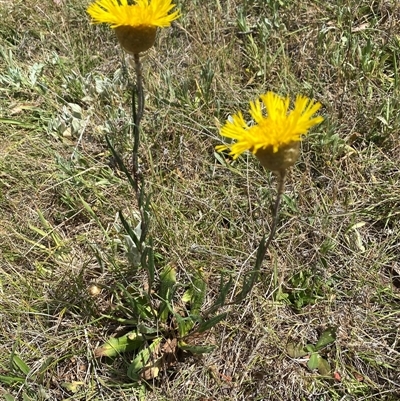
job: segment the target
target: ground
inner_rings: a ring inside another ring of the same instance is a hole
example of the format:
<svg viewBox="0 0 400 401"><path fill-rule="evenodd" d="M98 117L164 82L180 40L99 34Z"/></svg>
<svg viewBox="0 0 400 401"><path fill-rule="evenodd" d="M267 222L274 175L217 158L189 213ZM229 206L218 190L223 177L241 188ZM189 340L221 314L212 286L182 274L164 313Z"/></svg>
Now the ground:
<svg viewBox="0 0 400 401"><path fill-rule="evenodd" d="M254 267L257 247L263 234L269 232L277 178L262 168L251 153L234 161L225 153L217 154L214 147L222 142L218 129L234 113L241 109L247 118L248 103L269 90L293 98L300 93L321 102L324 122L303 139L300 160L289 170L276 235L262 266L261 278L242 303L223 307L228 316L206 334L216 347L211 353L184 359L144 386L132 381L126 374L132 355L124 354L112 361L95 358L95 350L109 337L126 328L105 317L122 304L132 277L124 245L124 231L117 212L121 211L133 224L138 222L137 204L125 176L115 164L105 140L106 133L129 165L132 139L127 128L130 117L130 84L134 79L132 59L120 49L112 29L91 25L86 10L88 2L60 0L0 0L0 295L0 396L8 400L318 400L400 400L400 167L400 90L398 69L400 49L400 4L394 0L338 0L334 2L314 0L209 0L175 1L182 15L172 26L159 32L155 46L142 56L146 103L139 160L151 202L151 231L158 268L169 265L176 269L178 282L184 285L192 273L200 271L208 286L203 311L218 297L220 277L232 277L236 285L229 297L240 289L243 276ZM306 365L313 358L323 358L329 365L325 372ZM315 345L329 333L335 334L333 340L316 350ZM306 355L297 351L308 345Z"/></svg>

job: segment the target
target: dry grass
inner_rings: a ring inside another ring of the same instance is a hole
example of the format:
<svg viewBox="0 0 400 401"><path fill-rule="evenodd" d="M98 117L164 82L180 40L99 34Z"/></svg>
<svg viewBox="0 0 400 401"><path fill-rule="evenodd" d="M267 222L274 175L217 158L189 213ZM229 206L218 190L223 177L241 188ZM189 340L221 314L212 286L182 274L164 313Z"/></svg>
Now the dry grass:
<svg viewBox="0 0 400 401"><path fill-rule="evenodd" d="M120 243L123 234L116 213L121 209L135 222L136 205L125 179L112 167L103 134L112 134L121 152L130 149L124 126L129 114L129 99L121 52L110 29L89 26L84 4L77 1L51 2L15 0L1 3L0 52L0 383L0 396L24 400L316 400L396 400L400 398L400 304L399 275L400 209L400 126L399 101L400 7L395 0L343 0L332 2L313 0L256 0L178 1L183 16L176 25L160 34L156 46L144 58L146 97L141 163L152 198L153 222L152 229L159 265L175 264L184 283L189 272L201 268L208 282L208 305L216 297L221 271L238 279L253 266L257 244L269 225L275 178L265 172L251 156L223 162L214 155L214 146L219 143L218 124L265 90L294 95L300 92L323 102L325 122L304 141L301 160L290 172L282 206L280 226L263 269L262 279L240 307L228 307L229 315L212 333L218 346L212 354L187 360L156 382L144 396L126 377L126 362L123 358L111 364L93 358L93 350L118 328L100 316L116 304L116 283L127 284L131 278ZM305 359L289 357L287 343L315 344L324 329L337 326L337 340L321 352L341 380L308 371ZM99 297L90 296L89 289L94 282L103 288ZM64 383L75 384L76 389L66 388Z"/></svg>

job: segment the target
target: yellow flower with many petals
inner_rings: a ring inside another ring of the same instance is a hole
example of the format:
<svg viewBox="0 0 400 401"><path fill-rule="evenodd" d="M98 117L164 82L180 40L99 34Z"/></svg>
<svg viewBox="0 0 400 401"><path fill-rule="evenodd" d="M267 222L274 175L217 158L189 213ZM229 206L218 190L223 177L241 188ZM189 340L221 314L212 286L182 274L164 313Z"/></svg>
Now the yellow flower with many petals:
<svg viewBox="0 0 400 401"><path fill-rule="evenodd" d="M234 115L231 121L227 121L221 130L222 136L236 140L233 145L220 145L215 148L219 151L229 149L234 159L247 150L251 151L260 161L263 166L273 171L282 171L296 162L299 154L299 144L302 135L306 134L309 129L323 121L323 117L313 115L320 109L321 104L301 95L297 96L293 110L289 111L290 99L281 97L273 92L268 92L260 97L262 102L258 101L250 102L250 114L256 124L250 126L246 123L240 111ZM262 110L262 103L266 108L266 117Z"/></svg>
<svg viewBox="0 0 400 401"><path fill-rule="evenodd" d="M94 3L90 4L87 10L91 17L94 23L108 23L115 31L122 47L131 53L136 54L147 50L154 44L157 28L170 26L171 22L179 17L179 11L169 12L176 6L169 0L96 0Z"/></svg>

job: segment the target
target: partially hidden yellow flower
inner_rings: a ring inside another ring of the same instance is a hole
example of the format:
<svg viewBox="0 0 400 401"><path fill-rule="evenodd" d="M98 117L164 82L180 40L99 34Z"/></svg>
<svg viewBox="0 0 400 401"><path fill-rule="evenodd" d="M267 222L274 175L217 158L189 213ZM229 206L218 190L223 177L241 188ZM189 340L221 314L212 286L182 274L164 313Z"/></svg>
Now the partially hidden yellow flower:
<svg viewBox="0 0 400 401"><path fill-rule="evenodd" d="M92 16L93 23L108 23L115 31L118 39L122 47L130 53L135 54L148 50L154 44L157 28L168 27L176 19L180 16L179 11L169 12L176 6L169 0L97 0L88 6L87 12Z"/></svg>
<svg viewBox="0 0 400 401"><path fill-rule="evenodd" d="M240 111L232 117L232 121L227 121L220 131L222 136L236 140L232 145L220 145L215 148L219 151L230 149L230 155L235 159L245 151L250 150L259 160L263 166L272 171L282 171L296 162L299 154L299 144L302 135L306 134L310 128L322 122L324 117L313 115L320 109L321 104L301 95L297 96L293 110L289 111L290 97L283 98L272 92L268 92L260 96L262 103L258 100L250 103L250 114L256 124L250 126L246 123ZM267 112L265 116L262 110L263 103Z"/></svg>

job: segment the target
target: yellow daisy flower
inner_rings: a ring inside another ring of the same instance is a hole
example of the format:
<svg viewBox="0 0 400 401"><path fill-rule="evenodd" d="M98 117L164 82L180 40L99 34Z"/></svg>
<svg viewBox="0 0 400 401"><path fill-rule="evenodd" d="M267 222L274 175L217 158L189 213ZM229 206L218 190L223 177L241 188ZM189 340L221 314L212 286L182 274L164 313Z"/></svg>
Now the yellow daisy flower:
<svg viewBox="0 0 400 401"><path fill-rule="evenodd" d="M168 27L176 19L180 16L179 11L169 12L176 6L169 0L97 0L88 6L87 12L91 15L93 23L108 23L113 30L114 28L121 45L129 52L135 54L148 50L154 43L157 27Z"/></svg>
<svg viewBox="0 0 400 401"><path fill-rule="evenodd" d="M221 130L222 136L236 140L233 145L220 145L215 148L219 151L229 149L234 160L246 150L251 151L260 161L263 166L274 171L281 171L294 164L298 157L299 151L299 144L302 135L306 134L309 129L323 121L323 116L312 117L320 108L321 104L301 95L297 96L293 110L288 111L290 102L289 97L283 98L272 92L268 92L260 97L262 102L258 101L250 102L250 114L256 124L250 126L246 123L240 111L232 117L232 121L227 121ZM262 110L262 103L265 107L267 115L265 116Z"/></svg>

